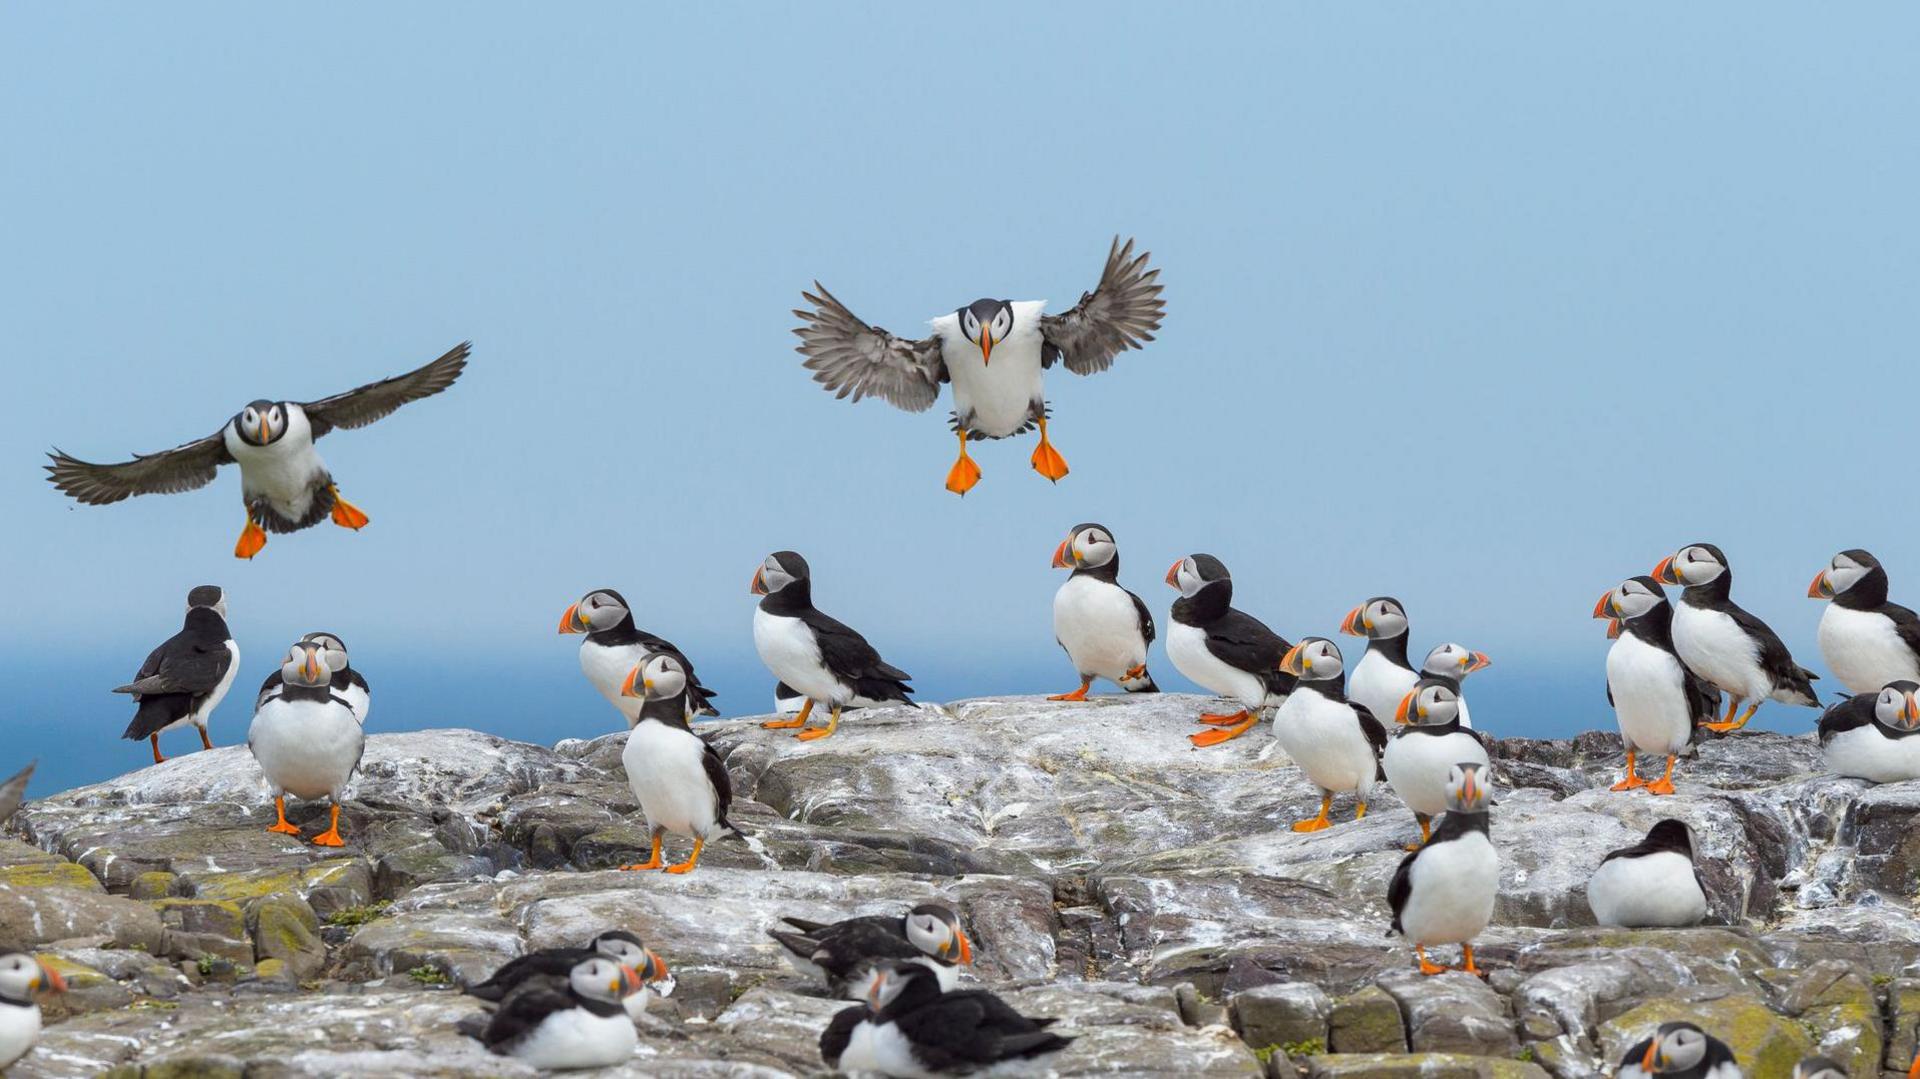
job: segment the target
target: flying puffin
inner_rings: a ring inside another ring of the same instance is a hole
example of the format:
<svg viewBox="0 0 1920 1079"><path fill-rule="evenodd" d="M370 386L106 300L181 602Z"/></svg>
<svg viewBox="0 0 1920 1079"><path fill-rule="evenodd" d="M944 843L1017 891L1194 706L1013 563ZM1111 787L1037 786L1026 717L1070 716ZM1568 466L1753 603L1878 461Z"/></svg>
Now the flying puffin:
<svg viewBox="0 0 1920 1079"><path fill-rule="evenodd" d="M1441 680L1455 690L1458 697L1458 714L1461 725L1468 729L1474 729L1462 684L1468 676L1491 665L1491 660L1486 653L1472 651L1457 643L1447 642L1433 647L1423 659L1420 672L1421 677Z"/></svg>
<svg viewBox="0 0 1920 1079"><path fill-rule="evenodd" d="M1656 1075L1675 1079L1743 1079L1743 1073L1729 1047L1690 1022L1676 1021L1661 1024L1653 1035L1631 1046L1618 1064L1616 1079L1650 1079Z"/></svg>
<svg viewBox="0 0 1920 1079"><path fill-rule="evenodd" d="M1459 723L1459 692L1440 679L1424 678L1394 706L1396 726L1382 754L1382 768L1388 782L1414 814L1421 831L1420 843L1407 844L1412 851L1431 838L1431 819L1447 809L1447 782L1454 764L1474 762L1485 772L1490 768L1487 750L1479 735Z"/></svg>
<svg viewBox="0 0 1920 1079"><path fill-rule="evenodd" d="M356 668L350 667L347 651L341 639L335 634L317 631L302 636L301 641L319 642L325 649L328 664L333 673L330 688L349 705L356 718L364 727L370 706L370 688L363 674ZM281 673L277 668L263 682L256 700L256 708L269 697L278 695L285 688Z"/></svg>
<svg viewBox="0 0 1920 1079"><path fill-rule="evenodd" d="M866 1002L838 1013L821 1038L821 1056L830 1069L851 1074L872 1072L887 1076L916 1077L971 1071L1003 1062L1029 1060L1064 1048L1075 1039L1047 1031L1055 1019L1025 1017L986 989L943 992L936 974L926 966L911 962L887 962L875 968Z"/></svg>
<svg viewBox="0 0 1920 1079"><path fill-rule="evenodd" d="M1232 581L1227 568L1213 555L1196 553L1172 564L1165 581L1182 594L1172 605L1166 649L1171 662L1180 673L1211 692L1238 702L1241 710L1226 714L1203 713L1198 722L1220 728L1188 735L1195 747L1212 746L1242 735L1256 723L1263 708L1284 702L1296 679L1279 669L1290 644L1255 618L1231 607Z"/></svg>
<svg viewBox="0 0 1920 1079"><path fill-rule="evenodd" d="M1664 928L1697 926L1707 915L1706 893L1695 863L1691 833L1685 822L1665 818L1654 825L1644 839L1634 845L1608 852L1590 879L1587 890L1588 903L1599 925L1632 928Z"/></svg>
<svg viewBox="0 0 1920 1079"><path fill-rule="evenodd" d="M1147 670L1147 649L1155 638L1154 620L1140 597L1118 584L1119 560L1116 543L1110 530L1096 522L1075 525L1053 554L1053 568L1072 568L1072 573L1054 595L1053 620L1055 638L1068 655L1080 678L1078 690L1048 698L1060 701L1084 701L1096 677L1109 679L1129 692L1158 692Z"/></svg>
<svg viewBox="0 0 1920 1079"><path fill-rule="evenodd" d="M903 339L861 320L816 281L813 293L802 293L811 308L794 310L803 323L793 331L802 339L797 349L816 381L839 398L877 396L906 411L923 412L935 404L941 383L952 382L954 394L953 426L959 438L959 456L945 480L947 489L964 496L980 479L981 471L967 453L968 440L1005 438L1038 426L1041 438L1031 457L1032 468L1055 483L1069 473L1066 462L1048 440L1043 371L1061 359L1074 374L1087 375L1106 370L1118 354L1152 340L1164 310L1157 269L1147 269L1149 254L1132 255L1133 240L1122 246L1116 236L1097 287L1062 315L1044 315L1045 301L980 300L931 321L933 335L919 340Z"/></svg>
<svg viewBox="0 0 1920 1079"><path fill-rule="evenodd" d="M799 973L823 979L833 995L863 1000L869 976L877 963L892 960L922 962L935 972L942 992L953 991L959 978L956 964L971 964L973 950L956 913L940 903L918 904L903 917L863 916L829 924L791 917L781 919L793 930L768 929L769 935L789 952L788 959Z"/></svg>
<svg viewBox="0 0 1920 1079"><path fill-rule="evenodd" d="M719 715L710 702L716 694L700 683L690 661L671 643L636 626L630 606L616 590L605 588L591 591L564 611L557 632L561 634L585 634L579 650L580 666L588 679L624 716L630 730L638 721L640 700L623 695L621 688L626 676L649 653L667 653L679 660L690 681L688 718L698 714Z"/></svg>
<svg viewBox="0 0 1920 1079"><path fill-rule="evenodd" d="M1920 681L1920 616L1909 608L1888 601L1888 575L1877 559L1866 550L1852 549L1835 555L1828 568L1816 575L1807 592L1810 598L1832 600L1819 622L1818 641L1823 657L1834 674L1851 693L1871 693L1892 680Z"/></svg>
<svg viewBox="0 0 1920 1079"><path fill-rule="evenodd" d="M639 974L641 982L648 984L665 981L670 976L666 962L640 941L639 937L623 929L611 929L588 941L585 948L546 948L510 959L484 981L465 987L466 995L496 1005L531 982L550 982L564 980L582 963L595 958L608 959ZM637 1018L647 1010L648 993L634 993L622 1001L630 1017Z"/></svg>
<svg viewBox="0 0 1920 1079"><path fill-rule="evenodd" d="M1675 613L1659 583L1653 577L1641 576L1628 579L1598 599L1592 617L1609 620L1609 636L1615 639L1606 659L1608 700L1614 708L1626 750L1626 775L1610 789L1620 791L1643 787L1656 796L1674 794L1672 775L1677 757L1691 741L1696 726L1713 721L1720 691L1684 664L1675 650L1671 625ZM1637 773L1637 756L1642 753L1666 757L1666 770L1659 779L1647 780Z"/></svg>
<svg viewBox="0 0 1920 1079"><path fill-rule="evenodd" d="M259 702L246 741L274 794L277 822L268 831L298 836L301 830L287 821L284 804L287 793L309 801L325 797L331 801L330 828L312 839L313 844L338 847L344 845L339 830L340 804L345 788L357 768L365 748L365 733L346 701L331 689L332 670L328 667L326 646L314 640L294 644L282 664L282 693Z"/></svg>
<svg viewBox="0 0 1920 1079"><path fill-rule="evenodd" d="M630 785L646 817L653 840L648 862L620 867L627 870L662 869L661 848L665 831L693 838L693 848L686 862L664 867L667 873L683 874L694 870L708 837L735 829L726 816L732 797L731 778L717 751L687 727L689 678L681 660L671 653L650 653L625 677L622 694L643 702L638 721L628 736L622 760Z"/></svg>
<svg viewBox="0 0 1920 1079"><path fill-rule="evenodd" d="M1424 845L1403 857L1390 883L1388 899L1393 912L1392 931L1404 935L1414 946L1421 974L1432 975L1451 969L1428 961L1425 948L1441 944L1461 944L1464 973L1485 976L1474 964L1472 941L1490 922L1499 884L1498 854L1488 835L1488 809L1494 791L1482 778L1482 767L1474 762L1455 764L1447 780L1447 812Z"/></svg>
<svg viewBox="0 0 1920 1079"><path fill-rule="evenodd" d="M160 453L136 456L132 461L103 465L78 460L55 448L47 469L56 488L83 503L105 505L134 495L180 493L212 483L220 464L239 464L247 523L234 550L237 558L251 559L267 544L266 532L288 533L310 528L329 516L336 525L357 530L369 523L367 515L341 497L333 479L314 448L314 441L336 428L349 429L367 426L408 403L439 393L453 384L466 365L471 343L463 343L414 371L311 402L255 400L213 434Z"/></svg>
<svg viewBox="0 0 1920 1079"><path fill-rule="evenodd" d="M41 1033L42 1015L34 996L36 990L67 991L66 983L59 973L30 955L15 953L0 957L0 1070L9 1067L32 1050Z"/></svg>
<svg viewBox="0 0 1920 1079"><path fill-rule="evenodd" d="M1357 801L1355 819L1363 819L1375 780L1380 777L1380 758L1388 740L1384 727L1369 710L1348 700L1344 688L1344 670L1339 649L1329 639L1310 637L1291 648L1282 658L1279 670L1296 678L1296 684L1275 715L1273 729L1280 746L1323 793L1318 816L1293 824L1294 832L1310 832L1330 828L1329 812L1336 791L1354 790Z"/></svg>
<svg viewBox="0 0 1920 1079"><path fill-rule="evenodd" d="M1354 667L1348 681L1349 696L1379 717L1392 713L1404 696L1413 690L1420 677L1408 659L1409 623L1403 605L1393 597L1378 595L1352 608L1343 619L1339 630L1344 634L1368 639L1366 650Z"/></svg>
<svg viewBox="0 0 1920 1079"><path fill-rule="evenodd" d="M542 1070L568 1070L616 1066L629 1058L638 1044L637 1030L623 1001L643 987L639 972L605 957L593 957L575 964L563 983L543 982L531 984L509 996L495 1013L479 1039L495 1054L509 1056Z"/></svg>
<svg viewBox="0 0 1920 1079"><path fill-rule="evenodd" d="M764 721L763 729L799 729L797 737L806 741L833 735L844 707L863 699L874 703L897 702L911 705L910 674L885 662L860 633L817 610L812 603L810 570L805 559L794 551L779 551L768 556L754 574L749 591L761 598L754 615L753 630L756 647L765 665L783 682L808 697L795 719ZM812 707L818 704L831 710L828 725L822 728L805 729Z"/></svg>
<svg viewBox="0 0 1920 1079"><path fill-rule="evenodd" d="M1889 683L1876 692L1862 693L1843 699L1826 710L1818 723L1818 737L1828 768L1838 775L1863 779L1879 784L1920 778L1920 733L1920 683L1903 680Z"/></svg>
<svg viewBox="0 0 1920 1079"><path fill-rule="evenodd" d="M1770 698L1788 704L1816 707L1820 704L1811 683L1818 676L1796 664L1778 636L1766 624L1731 601L1732 571L1723 553L1713 544L1693 544L1658 562L1651 576L1660 584L1685 586L1671 623L1675 651L1688 668L1730 696L1727 713L1721 721L1705 725L1720 734L1745 727L1763 701ZM1745 700L1753 702L1736 721L1733 714Z"/></svg>
<svg viewBox="0 0 1920 1079"><path fill-rule="evenodd" d="M204 749L213 749L207 730L208 717L225 697L238 670L239 650L225 622L226 605L222 588L203 584L188 593L186 615L182 629L149 653L132 682L112 692L132 694L138 708L122 737L130 740L149 739L156 765L166 760L159 748L159 733L190 724L198 730Z"/></svg>

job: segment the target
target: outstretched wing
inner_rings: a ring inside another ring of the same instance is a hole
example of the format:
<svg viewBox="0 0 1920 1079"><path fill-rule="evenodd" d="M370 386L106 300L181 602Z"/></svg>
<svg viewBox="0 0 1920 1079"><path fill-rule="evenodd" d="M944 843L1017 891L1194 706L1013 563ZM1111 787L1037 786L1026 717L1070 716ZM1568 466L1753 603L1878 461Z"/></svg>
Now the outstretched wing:
<svg viewBox="0 0 1920 1079"><path fill-rule="evenodd" d="M471 349L471 342L463 342L435 360L413 371L302 405L312 427L312 437L318 438L337 427L351 429L368 425L390 414L405 404L442 392L454 383L465 368Z"/></svg>
<svg viewBox="0 0 1920 1079"><path fill-rule="evenodd" d="M802 342L797 348L815 379L838 398L877 396L906 411L926 411L937 399L939 384L948 380L937 336L918 340L903 339L861 320L816 281L814 293L802 293L813 309L793 309L804 324L793 329Z"/></svg>
<svg viewBox="0 0 1920 1079"><path fill-rule="evenodd" d="M29 763L25 768L0 784L0 824L10 818L23 802L26 788L36 763Z"/></svg>
<svg viewBox="0 0 1920 1079"><path fill-rule="evenodd" d="M100 505L115 503L134 495L179 493L196 489L213 481L219 465L233 461L224 444L223 431L156 454L136 456L130 461L113 464L94 464L71 457L56 448L49 456L53 463L45 466L55 487L82 503Z"/></svg>
<svg viewBox="0 0 1920 1079"><path fill-rule="evenodd" d="M1074 307L1056 316L1043 316L1040 327L1044 339L1043 366L1049 366L1063 354L1067 369L1082 376L1106 370L1121 351L1141 347L1144 342L1153 340L1164 311L1164 302L1159 297L1163 287L1157 283L1159 269L1147 269L1149 252L1134 256L1132 238L1123 247L1116 235L1097 288L1084 294Z"/></svg>

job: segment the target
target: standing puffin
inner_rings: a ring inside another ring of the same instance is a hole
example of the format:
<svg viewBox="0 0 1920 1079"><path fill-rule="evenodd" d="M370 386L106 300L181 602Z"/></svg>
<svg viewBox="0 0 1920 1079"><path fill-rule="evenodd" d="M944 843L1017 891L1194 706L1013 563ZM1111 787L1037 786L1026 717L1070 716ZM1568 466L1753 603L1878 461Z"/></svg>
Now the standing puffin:
<svg viewBox="0 0 1920 1079"><path fill-rule="evenodd" d="M621 693L625 677L650 653L669 653L679 660L689 677L688 719L697 714L718 715L710 700L716 695L700 683L689 660L671 643L636 626L630 606L620 593L610 588L592 590L564 611L558 627L558 634L585 634L579 650L580 666L588 679L623 715L630 730L638 721L640 702Z"/></svg>
<svg viewBox="0 0 1920 1079"><path fill-rule="evenodd" d="M356 718L364 727L370 706L370 686L360 670L350 666L347 651L342 640L335 634L317 631L302 636L301 642L319 642L326 651L327 664L333 672L330 687L352 710ZM269 697L278 695L285 688L281 672L277 668L263 682L256 700L256 708Z"/></svg>
<svg viewBox="0 0 1920 1079"><path fill-rule="evenodd" d="M1675 613L1658 582L1653 577L1641 576L1628 579L1598 599L1592 617L1609 620L1609 635L1615 639L1606 659L1608 700L1614 708L1626 751L1626 775L1610 789L1620 791L1643 787L1656 796L1674 794L1672 775L1677 757L1691 741L1696 726L1713 721L1720 691L1684 664L1675 650L1671 625ZM1637 773L1637 756L1642 753L1666 757L1666 769L1659 779L1647 780Z"/></svg>
<svg viewBox="0 0 1920 1079"><path fill-rule="evenodd" d="M1065 1048L1075 1039L1047 1031L1054 1019L1026 1017L986 989L943 992L935 972L920 963L886 962L875 969L866 1002L836 1014L820 1041L821 1056L830 1069L850 1074L869 1072L896 1077L921 1077L972 1071L1001 1063L1027 1060Z"/></svg>
<svg viewBox="0 0 1920 1079"><path fill-rule="evenodd" d="M1296 684L1274 717L1274 736L1282 748L1323 793L1318 816L1291 825L1294 832L1310 832L1330 828L1329 812L1336 791L1353 790L1357 800L1355 820L1364 818L1373 784L1381 774L1380 756L1386 747L1387 733L1378 719L1366 708L1348 700L1344 688L1344 669L1338 647L1325 638L1307 638L1284 654L1279 670L1296 678Z"/></svg>
<svg viewBox="0 0 1920 1079"><path fill-rule="evenodd" d="M1340 631L1344 634L1367 638L1366 651L1355 665L1348 682L1348 696L1378 716L1390 714L1419 681L1420 676L1408 659L1409 623L1403 605L1392 596L1372 597L1351 609L1342 620Z"/></svg>
<svg viewBox="0 0 1920 1079"><path fill-rule="evenodd" d="M79 460L55 449L46 468L55 487L82 503L105 505L136 495L179 493L212 483L220 464L239 464L247 522L235 549L236 558L251 559L266 545L268 531L286 533L310 528L329 516L336 525L357 530L370 522L365 514L341 497L330 473L314 448L314 441L336 428L351 429L369 425L408 403L442 392L454 383L466 365L471 343L464 343L414 371L311 402L255 400L213 434L157 454L138 455L131 461L103 466Z"/></svg>
<svg viewBox="0 0 1920 1079"><path fill-rule="evenodd" d="M278 820L268 831L299 836L300 829L285 819L285 795L310 800L329 798L331 806L329 829L312 839L313 844L336 847L345 845L339 831L340 803L364 752L366 735L346 701L332 691L326 646L313 640L295 643L282 663L283 688L280 694L259 702L246 741L273 793Z"/></svg>
<svg viewBox="0 0 1920 1079"><path fill-rule="evenodd" d="M1110 530L1095 522L1075 525L1053 554L1053 568L1072 568L1072 573L1056 593L1053 604L1053 625L1057 642L1066 651L1081 681L1077 690L1048 698L1057 701L1084 701L1096 677L1107 678L1129 692L1158 692L1147 670L1147 649L1155 638L1154 620L1140 597L1118 584L1119 562L1117 546Z"/></svg>
<svg viewBox="0 0 1920 1079"><path fill-rule="evenodd" d="M1882 784L1920 778L1920 733L1920 683L1903 680L1889 683L1876 692L1858 694L1838 702L1826 710L1818 723L1818 737L1827 766L1836 774Z"/></svg>
<svg viewBox="0 0 1920 1079"><path fill-rule="evenodd" d="M1239 702L1240 711L1225 714L1203 713L1198 722L1220 728L1188 735L1195 747L1212 746L1242 735L1256 723L1263 708L1284 702L1296 679L1279 668L1291 645L1260 621L1232 607L1232 580L1226 567L1214 556L1197 552L1171 565L1165 581L1182 594L1172 605L1166 650L1177 671L1214 694Z"/></svg>
<svg viewBox="0 0 1920 1079"><path fill-rule="evenodd" d="M66 991L66 983L59 973L30 955L15 953L0 957L0 1070L9 1067L32 1050L41 1033L42 1015L34 996L36 990Z"/></svg>
<svg viewBox="0 0 1920 1079"><path fill-rule="evenodd" d="M1388 900L1393 912L1391 931L1404 935L1414 946L1421 974L1432 975L1451 969L1428 961L1425 948L1440 944L1459 944L1462 948L1464 972L1484 976L1474 963L1472 941L1490 922L1499 884L1498 854L1488 835L1488 810L1494 791L1481 779L1482 766L1465 761L1452 769L1447 780L1447 812L1427 843L1404 857L1390 882Z"/></svg>
<svg viewBox="0 0 1920 1079"><path fill-rule="evenodd" d="M1467 729L1474 729L1462 684L1468 676L1491 665L1491 659L1486 653L1472 651L1457 643L1447 642L1433 647L1423 659L1420 671L1420 677L1438 679L1451 687L1457 693L1459 722Z"/></svg>
<svg viewBox="0 0 1920 1079"><path fill-rule="evenodd" d="M732 796L730 776L717 751L687 727L689 679L684 663L673 653L649 653L625 678L622 695L643 701L639 719L628 735L622 758L628 781L646 817L652 837L652 850L648 862L620 867L627 870L662 869L661 848L665 831L693 838L693 848L686 862L664 867L667 873L682 874L693 871L708 837L735 829L726 817Z"/></svg>
<svg viewBox="0 0 1920 1079"><path fill-rule="evenodd" d="M1671 623L1675 651L1689 669L1731 696L1726 715L1721 721L1707 724L1708 729L1722 733L1743 728L1764 700L1773 699L1788 704L1816 707L1820 704L1811 682L1819 676L1797 665L1778 636L1766 624L1731 601L1732 571L1723 553L1713 544L1693 544L1658 562L1651 576L1660 584L1685 586ZM1745 700L1753 702L1736 721L1733 714Z"/></svg>
<svg viewBox="0 0 1920 1079"><path fill-rule="evenodd" d="M1421 842L1406 845L1410 851L1431 839L1431 820L1447 809L1447 783L1453 766L1461 762L1475 762L1485 771L1490 767L1487 750L1479 735L1459 722L1459 696L1457 690L1440 679L1424 678L1394 706L1396 726L1382 754L1382 770L1391 786L1414 814L1421 831Z"/></svg>
<svg viewBox="0 0 1920 1079"><path fill-rule="evenodd" d="M1824 659L1838 680L1852 693L1871 693L1887 683L1900 680L1920 681L1920 616L1911 609L1888 601L1888 575L1877 559L1864 549L1851 549L1835 555L1828 568L1818 573L1807 590L1810 598L1831 600L1818 625L1818 642Z"/></svg>
<svg viewBox="0 0 1920 1079"><path fill-rule="evenodd" d="M1040 439L1029 462L1036 471L1055 483L1068 474L1067 464L1048 439L1043 370L1063 359L1068 370L1083 376L1106 370L1118 354L1152 340L1164 310L1157 269L1147 269L1148 253L1133 256L1131 239L1123 247L1116 236L1098 286L1071 309L1057 317L1043 314L1045 301L980 300L931 321L933 336L917 340L903 339L861 320L816 281L814 293L802 293L812 308L793 311L804 323L793 331L802 339L797 349L816 381L840 398L875 395L906 411L922 412L934 405L942 382L952 382L954 393L953 427L959 438L959 456L946 479L947 490L965 496L982 474L967 452L968 440L1005 438L1038 426Z"/></svg>
<svg viewBox="0 0 1920 1079"><path fill-rule="evenodd" d="M753 624L755 645L765 665L783 682L808 698L794 720L770 720L761 725L767 729L800 729L795 736L806 741L833 735L844 708L860 699L876 703L897 702L911 705L910 674L885 662L860 633L817 610L812 603L810 570L803 556L791 551L779 551L768 556L752 577L750 593L763 597L757 606ZM816 703L831 710L828 725L822 728L805 729L808 718Z"/></svg>
<svg viewBox="0 0 1920 1079"><path fill-rule="evenodd" d="M188 593L186 616L181 630L150 652L131 683L115 688L113 692L131 694L138 705L135 715L122 737L130 740L149 739L155 764L165 761L158 744L159 733L190 724L197 728L204 749L213 749L207 730L209 715L225 697L238 670L239 650L225 622L226 607L222 588L203 584Z"/></svg>
<svg viewBox="0 0 1920 1079"><path fill-rule="evenodd" d="M548 948L518 956L504 964L484 981L463 988L465 993L487 1003L496 1004L532 981L568 978L576 965L601 956L637 972L645 983L661 982L671 976L666 964L633 933L626 930L610 930L598 934L583 948ZM630 1016L636 1017L645 1011L649 993L636 993L626 997L624 1003Z"/></svg>
<svg viewBox="0 0 1920 1079"><path fill-rule="evenodd" d="M629 1058L638 1044L637 1031L623 1000L642 989L640 973L608 958L596 957L580 961L568 974L565 983L534 983L509 996L494 1014L480 1038L489 1050L544 1070L569 1070L615 1066Z"/></svg>
<svg viewBox="0 0 1920 1079"><path fill-rule="evenodd" d="M1690 828L1682 821L1665 818L1655 824L1644 839L1635 845L1608 852L1590 879L1587 890L1588 904L1599 925L1633 928L1672 928L1698 925L1707 915L1706 893L1695 863Z"/></svg>
<svg viewBox="0 0 1920 1079"><path fill-rule="evenodd" d="M802 973L824 979L833 995L862 1000L873 966L884 961L922 962L934 971L943 992L952 991L958 983L957 965L972 963L972 946L955 912L944 904L930 903L914 906L904 917L863 916L829 924L791 917L781 919L795 931L771 929L767 933L787 950L789 962Z"/></svg>
<svg viewBox="0 0 1920 1079"><path fill-rule="evenodd" d="M1630 1047L1619 1063L1615 1079L1649 1079L1658 1075L1675 1079L1743 1079L1743 1073L1729 1047L1690 1022L1676 1021L1661 1024L1653 1035Z"/></svg>

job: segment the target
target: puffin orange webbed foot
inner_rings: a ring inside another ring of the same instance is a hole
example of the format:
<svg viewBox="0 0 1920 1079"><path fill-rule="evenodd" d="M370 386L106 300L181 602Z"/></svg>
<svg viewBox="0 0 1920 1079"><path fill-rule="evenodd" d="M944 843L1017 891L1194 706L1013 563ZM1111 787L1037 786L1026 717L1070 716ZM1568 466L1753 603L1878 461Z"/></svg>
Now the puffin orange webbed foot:
<svg viewBox="0 0 1920 1079"><path fill-rule="evenodd" d="M365 527L369 522L368 516L352 504L339 495L337 487L330 485L329 489L335 499L330 515L332 522L339 526L355 530Z"/></svg>
<svg viewBox="0 0 1920 1079"><path fill-rule="evenodd" d="M266 533L250 515L235 548L235 557L243 559L251 559L263 549L267 542Z"/></svg>
<svg viewBox="0 0 1920 1079"><path fill-rule="evenodd" d="M1061 701L1082 702L1086 700L1091 686L1091 680L1083 680L1078 689L1069 693L1050 695L1047 699L1051 701Z"/></svg>

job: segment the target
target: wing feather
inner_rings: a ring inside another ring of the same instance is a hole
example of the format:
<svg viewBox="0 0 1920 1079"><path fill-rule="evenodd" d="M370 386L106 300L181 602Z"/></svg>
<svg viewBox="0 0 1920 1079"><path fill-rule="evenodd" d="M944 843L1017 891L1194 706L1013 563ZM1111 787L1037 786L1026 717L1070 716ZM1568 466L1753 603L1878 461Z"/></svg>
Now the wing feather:
<svg viewBox="0 0 1920 1079"><path fill-rule="evenodd" d="M53 463L45 466L55 487L83 504L108 505L135 495L180 493L203 487L214 480L219 465L233 462L223 440L224 429L211 435L159 453L136 456L129 461L112 464L95 464L77 459L56 448L49 456Z"/></svg>
<svg viewBox="0 0 1920 1079"><path fill-rule="evenodd" d="M1059 315L1042 317L1043 366L1064 355L1067 369L1083 376L1108 369L1119 352L1140 348L1154 337L1162 319L1165 305L1160 295L1164 287L1157 282L1160 270L1146 268L1150 253L1132 254L1134 242L1130 237L1123 246L1116 235L1097 288L1084 294L1075 306Z"/></svg>
<svg viewBox="0 0 1920 1079"><path fill-rule="evenodd" d="M793 310L803 323L792 331L802 340L796 350L805 357L803 364L820 384L838 398L877 396L904 410L919 412L931 408L938 396L939 384L948 380L938 338L904 339L862 321L816 281L813 292L802 294L814 308Z"/></svg>
<svg viewBox="0 0 1920 1079"><path fill-rule="evenodd" d="M453 384L464 370L471 350L471 342L463 342L431 362L410 372L368 384L302 405L312 427L312 437L318 438L336 428L352 429L368 425L390 414L405 404L442 392Z"/></svg>

